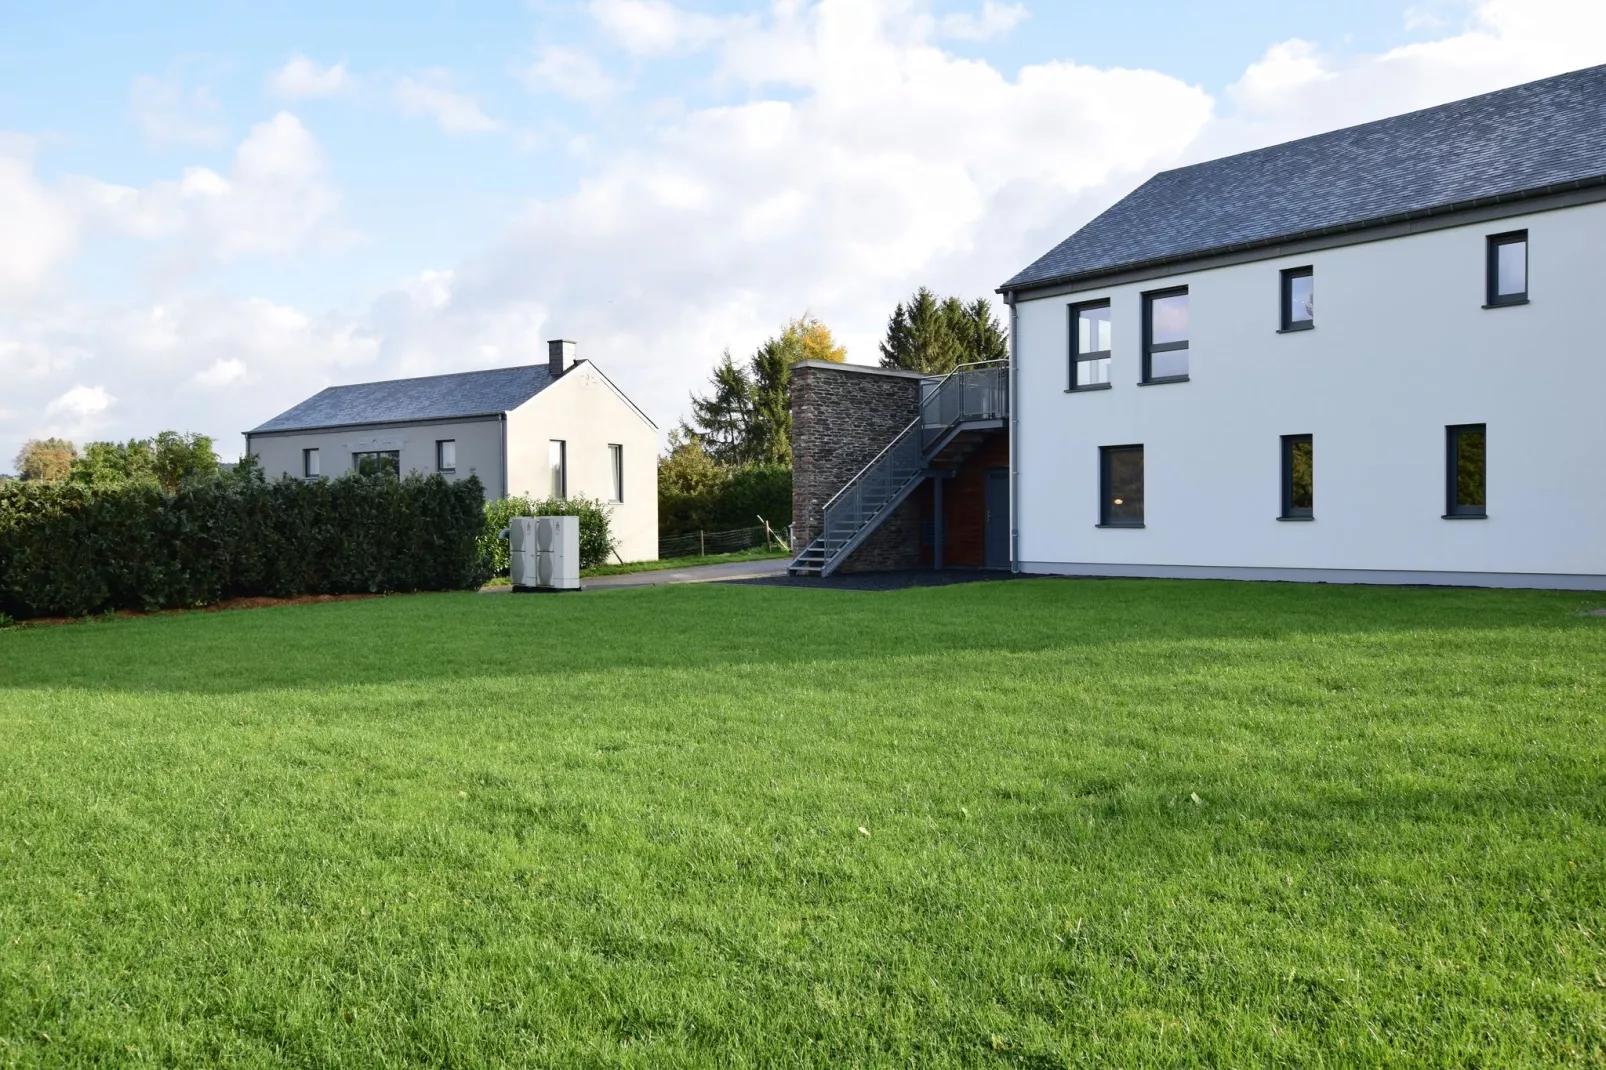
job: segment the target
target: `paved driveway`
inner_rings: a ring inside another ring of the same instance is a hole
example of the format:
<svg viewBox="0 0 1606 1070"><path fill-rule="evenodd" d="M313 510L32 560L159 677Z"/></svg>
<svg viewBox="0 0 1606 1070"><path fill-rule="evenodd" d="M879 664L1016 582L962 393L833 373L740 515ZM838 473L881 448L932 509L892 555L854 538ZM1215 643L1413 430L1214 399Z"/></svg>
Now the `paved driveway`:
<svg viewBox="0 0 1606 1070"><path fill-rule="evenodd" d="M600 590L688 583L771 579L786 575L789 558L769 559L640 572L613 576L582 578L583 590ZM511 587L491 587L483 590L486 594L510 593Z"/></svg>

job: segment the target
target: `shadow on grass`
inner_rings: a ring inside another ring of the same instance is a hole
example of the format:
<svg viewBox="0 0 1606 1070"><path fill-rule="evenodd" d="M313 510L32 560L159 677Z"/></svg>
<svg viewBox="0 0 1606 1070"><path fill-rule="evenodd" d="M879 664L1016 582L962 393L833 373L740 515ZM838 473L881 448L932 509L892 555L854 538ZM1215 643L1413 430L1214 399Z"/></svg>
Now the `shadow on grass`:
<svg viewBox="0 0 1606 1070"><path fill-rule="evenodd" d="M890 659L1082 650L1127 643L1336 641L1361 646L1445 641L1458 633L1485 633L1488 642L1544 643L1543 635L1585 631L1606 641L1601 622L1579 615L1597 596L1558 592L1378 588L1198 581L1045 579L871 593L704 584L543 598L436 594L235 612L185 614L0 632L0 688L69 688L218 693L520 676L532 678L637 669L706 670L740 666L777 666Z"/></svg>

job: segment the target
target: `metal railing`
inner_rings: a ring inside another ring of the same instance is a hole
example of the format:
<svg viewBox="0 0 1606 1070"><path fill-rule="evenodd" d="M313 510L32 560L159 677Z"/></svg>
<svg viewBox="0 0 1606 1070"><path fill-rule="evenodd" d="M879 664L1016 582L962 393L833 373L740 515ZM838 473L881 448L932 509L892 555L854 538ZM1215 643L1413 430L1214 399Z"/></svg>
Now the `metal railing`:
<svg viewBox="0 0 1606 1070"><path fill-rule="evenodd" d="M922 401L920 420L923 450L927 451L955 425L964 422L1008 418L1008 366L1006 361L987 361L958 367L946 376Z"/></svg>
<svg viewBox="0 0 1606 1070"><path fill-rule="evenodd" d="M824 571L830 571L830 563L883 511L923 476L931 448L941 442L956 425L970 421L1004 419L1008 413L1008 385L1007 362L993 361L961 366L942 378L922 399L919 415L825 504L821 534L816 541L824 557Z"/></svg>

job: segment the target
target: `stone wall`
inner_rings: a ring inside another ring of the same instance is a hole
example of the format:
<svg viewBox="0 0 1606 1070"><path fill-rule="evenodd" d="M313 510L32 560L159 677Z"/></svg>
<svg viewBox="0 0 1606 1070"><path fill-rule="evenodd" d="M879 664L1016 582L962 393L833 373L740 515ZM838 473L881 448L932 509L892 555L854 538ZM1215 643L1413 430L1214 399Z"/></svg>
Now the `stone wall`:
<svg viewBox="0 0 1606 1070"><path fill-rule="evenodd" d="M822 528L823 505L918 416L921 375L812 361L794 365L792 372L793 516L798 550L813 540ZM919 557L920 523L918 507L912 498L901 505L841 566L841 572L915 568Z"/></svg>

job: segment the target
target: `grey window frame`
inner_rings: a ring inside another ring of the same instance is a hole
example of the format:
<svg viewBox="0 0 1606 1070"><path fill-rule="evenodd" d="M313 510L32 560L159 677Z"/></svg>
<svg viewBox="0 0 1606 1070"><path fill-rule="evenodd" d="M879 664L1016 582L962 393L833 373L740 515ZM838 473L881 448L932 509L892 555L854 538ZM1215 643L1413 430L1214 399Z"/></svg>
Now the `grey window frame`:
<svg viewBox="0 0 1606 1070"><path fill-rule="evenodd" d="M1282 435L1280 439L1281 463L1281 508L1279 520L1314 520L1314 451L1313 434ZM1295 446L1303 442L1311 446L1311 505L1307 507L1294 505L1294 462Z"/></svg>
<svg viewBox="0 0 1606 1070"><path fill-rule="evenodd" d="M1488 515L1488 442L1487 425L1483 423L1450 425L1446 426L1446 487L1444 519L1486 519ZM1484 450L1483 493L1484 504L1480 505L1462 505L1458 503L1460 448L1461 439L1468 434L1478 434L1483 436Z"/></svg>
<svg viewBox="0 0 1606 1070"><path fill-rule="evenodd" d="M1069 306L1070 350L1068 392L1075 392L1111 389L1112 381L1082 384L1079 366L1082 362L1103 359L1109 359L1113 370L1112 350L1091 350L1084 354L1079 349L1080 336L1079 319L1082 311L1100 308L1111 309L1111 299L1104 299L1074 303Z"/></svg>
<svg viewBox="0 0 1606 1070"><path fill-rule="evenodd" d="M1153 385L1189 381L1191 377L1191 341L1192 333L1191 306L1191 294L1188 286L1180 286L1142 293L1142 376L1141 385ZM1153 305L1155 301L1176 296L1189 296L1189 339L1183 342L1154 344L1153 339ZM1173 352L1184 351L1189 353L1189 372L1179 375L1156 377L1152 375L1152 358L1155 353Z"/></svg>
<svg viewBox="0 0 1606 1070"><path fill-rule="evenodd" d="M567 500L568 494L567 440L549 440L549 477L551 465L551 446L555 444L558 448L558 461L556 479L550 481L557 484L556 488L549 486L549 491L556 491L551 497L561 500Z"/></svg>
<svg viewBox="0 0 1606 1070"><path fill-rule="evenodd" d="M1529 233L1527 229L1486 236L1486 298L1485 309L1529 304L1529 252L1528 247ZM1499 252L1503 246L1520 243L1523 247L1524 288L1520 293L1503 295L1498 292L1499 278Z"/></svg>
<svg viewBox="0 0 1606 1070"><path fill-rule="evenodd" d="M1281 306L1280 333L1287 333L1314 329L1314 319L1297 320L1293 318L1293 280L1301 278L1314 278L1314 266L1295 267L1280 271L1280 296Z"/></svg>
<svg viewBox="0 0 1606 1070"><path fill-rule="evenodd" d="M395 472L389 473L394 478L400 478L402 473L401 464L401 450L372 450L356 451L351 454L352 462L352 471L361 475L361 458L368 457L394 456L396 463Z"/></svg>
<svg viewBox="0 0 1606 1070"><path fill-rule="evenodd" d="M623 445L616 443L608 443L610 474L610 501L622 503L624 491L624 474Z"/></svg>
<svg viewBox="0 0 1606 1070"><path fill-rule="evenodd" d="M1146 489L1146 462L1144 444L1128 444L1113 446L1100 446L1099 451L1099 528L1142 528L1146 526L1146 495L1140 506L1144 512L1137 520L1129 519L1111 518L1110 511L1111 458L1119 454L1136 452L1139 457L1142 470L1142 480Z"/></svg>
<svg viewBox="0 0 1606 1070"><path fill-rule="evenodd" d="M303 479L322 479L320 448L316 447L303 448ZM311 470L313 458L317 458L319 471L315 472Z"/></svg>
<svg viewBox="0 0 1606 1070"><path fill-rule="evenodd" d="M456 470L455 455L457 439L436 440L436 455L437 471L443 474L455 474ZM448 468L444 463L444 447L449 444L453 447L454 457L454 464Z"/></svg>

